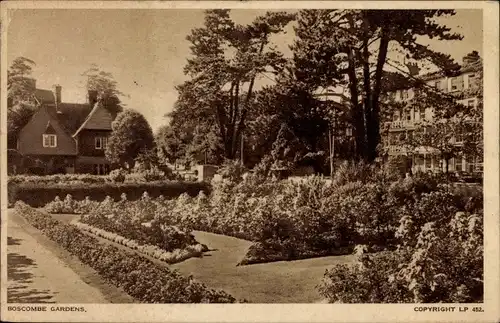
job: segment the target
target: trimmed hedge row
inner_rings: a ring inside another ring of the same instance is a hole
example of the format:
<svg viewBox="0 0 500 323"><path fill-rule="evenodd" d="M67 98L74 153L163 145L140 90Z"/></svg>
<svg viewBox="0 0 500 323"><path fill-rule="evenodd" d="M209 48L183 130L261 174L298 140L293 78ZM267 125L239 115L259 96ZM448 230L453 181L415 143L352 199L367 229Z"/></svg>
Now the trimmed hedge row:
<svg viewBox="0 0 500 323"><path fill-rule="evenodd" d="M42 207L54 200L56 196L63 198L69 193L76 200L83 200L88 196L91 200L98 201L103 201L107 195L116 201L120 200L122 194L125 193L128 200L139 200L145 191L152 197L158 197L162 195L166 198L173 198L185 193L191 196L197 196L200 191L210 192L210 185L206 183L196 182L183 182L171 181L163 182L133 183L77 184L70 186L63 184L14 183L8 184L8 200L11 205L20 200L33 207Z"/></svg>
<svg viewBox="0 0 500 323"><path fill-rule="evenodd" d="M74 226L61 223L50 216L42 213L19 201L15 206L16 210L32 225L72 254L77 256L81 261L96 270L105 280L114 285L123 288L127 293L141 302L150 303L233 303L237 300L225 292L207 288L204 284L195 281L191 276L185 277L175 270L168 269L134 253L128 253L110 245L101 244L98 240L83 233Z"/></svg>

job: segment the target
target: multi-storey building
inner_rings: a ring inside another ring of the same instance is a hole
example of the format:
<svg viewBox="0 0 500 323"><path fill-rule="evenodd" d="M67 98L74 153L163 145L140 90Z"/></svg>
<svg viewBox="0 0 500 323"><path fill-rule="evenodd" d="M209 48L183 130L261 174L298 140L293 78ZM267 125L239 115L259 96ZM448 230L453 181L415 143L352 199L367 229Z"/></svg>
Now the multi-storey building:
<svg viewBox="0 0 500 323"><path fill-rule="evenodd" d="M465 172L469 173L482 172L482 157L473 155L467 156L453 157L446 162L441 156L439 151L430 147L409 147L404 144L412 135L415 130L425 122L435 121L435 112L432 107L422 108L415 108L410 104L403 109L396 111L392 114L392 120L386 122L384 127L387 131L383 139L388 156L406 156L406 167L415 172L419 171L428 172L438 172L445 171L447 166L448 172ZM446 94L456 97L456 101L471 109L478 106L478 98L471 93L475 93L471 89L483 86L480 74L482 67L481 58L469 55L464 58L459 74L452 77L447 77L438 72L418 77L428 85ZM393 91L388 95L396 102L411 102L415 97L417 89L411 88L404 88ZM459 146L463 144L461 137L452 138L452 144Z"/></svg>
<svg viewBox="0 0 500 323"><path fill-rule="evenodd" d="M101 175L110 172L110 162L106 159L105 154L108 138L112 133L111 124L113 120L111 114L98 102L97 91L88 91L88 103L66 103L62 101L62 86L55 85L53 91L38 89L34 93L36 105L36 111L26 125L22 128L17 139L16 151L22 157L16 163L12 162L10 169L12 173L25 172L39 174L70 173L91 173Z"/></svg>

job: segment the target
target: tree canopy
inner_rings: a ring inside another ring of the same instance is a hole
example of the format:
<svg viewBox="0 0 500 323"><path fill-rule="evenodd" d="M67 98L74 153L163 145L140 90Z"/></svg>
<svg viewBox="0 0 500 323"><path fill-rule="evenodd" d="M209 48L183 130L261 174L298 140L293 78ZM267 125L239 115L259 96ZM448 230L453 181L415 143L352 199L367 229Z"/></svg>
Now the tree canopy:
<svg viewBox="0 0 500 323"><path fill-rule="evenodd" d="M133 168L137 157L144 155L148 155L151 150L155 148L153 133L149 124L142 114L134 110L128 109L118 114L112 125L112 133L109 139L106 151L106 157L112 162L123 166L129 169Z"/></svg>
<svg viewBox="0 0 500 323"><path fill-rule="evenodd" d="M302 10L298 16L298 25L296 29L297 39L293 47L294 58L298 63L297 75L302 84L311 88L338 86L346 86L349 90L349 96L351 112L350 118L354 128L358 158L373 161L377 155L377 147L380 142L380 98L382 91L384 68L389 62L388 54L391 50L403 52L408 59L429 61L449 75L457 72L459 67L449 55L434 51L428 47L419 43L419 35L442 40L455 40L462 39L461 35L451 32L450 28L436 22L436 17L455 15L454 10L348 10Z"/></svg>
<svg viewBox="0 0 500 323"><path fill-rule="evenodd" d="M97 91L98 99L109 112L111 113L114 119L123 109L123 104L119 98L125 94L118 90L116 81L111 73L103 71L96 64L92 64L90 68L83 73L82 76L87 77L86 86L87 90Z"/></svg>
<svg viewBox="0 0 500 323"><path fill-rule="evenodd" d="M281 69L286 60L270 43L270 36L282 32L284 27L293 19L294 15L283 12L269 12L262 16L257 17L253 22L247 25L236 24L230 17L230 9L223 10L206 10L203 28L194 28L187 39L191 44L191 55L183 72L191 78L177 88L179 96L175 106L175 114L189 120L194 120L208 124L207 128L216 130L223 147L224 157L230 159L235 158L240 147L241 136L254 100L255 82L258 75L267 72L276 73Z"/></svg>

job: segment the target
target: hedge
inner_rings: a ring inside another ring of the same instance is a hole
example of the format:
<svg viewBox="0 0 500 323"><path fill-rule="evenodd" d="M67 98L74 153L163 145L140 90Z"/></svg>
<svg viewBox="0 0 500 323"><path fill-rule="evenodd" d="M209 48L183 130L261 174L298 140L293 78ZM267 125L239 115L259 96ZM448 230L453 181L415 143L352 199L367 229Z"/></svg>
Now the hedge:
<svg viewBox="0 0 500 323"><path fill-rule="evenodd" d="M185 193L191 196L197 196L200 191L210 193L210 184L202 182L198 182L158 181L160 182L136 183L77 184L69 186L63 183L53 184L25 183L10 183L8 186L8 199L10 206L20 200L33 207L41 207L54 200L56 196L63 198L69 193L76 200L83 200L88 196L91 200L98 201L103 201L107 195L116 201L120 200L122 194L125 193L128 200L138 200L146 191L151 197L155 198L162 195L166 198L173 198Z"/></svg>
<svg viewBox="0 0 500 323"><path fill-rule="evenodd" d="M110 245L102 244L95 238L85 234L72 225L64 224L48 215L38 211L19 201L15 206L17 211L33 226L41 231L46 236L77 257L85 264L93 268L108 282L123 289L131 296L144 303L235 303L236 299L224 291L211 289L189 277L183 276L176 270L172 270L149 260L132 252L127 252Z"/></svg>

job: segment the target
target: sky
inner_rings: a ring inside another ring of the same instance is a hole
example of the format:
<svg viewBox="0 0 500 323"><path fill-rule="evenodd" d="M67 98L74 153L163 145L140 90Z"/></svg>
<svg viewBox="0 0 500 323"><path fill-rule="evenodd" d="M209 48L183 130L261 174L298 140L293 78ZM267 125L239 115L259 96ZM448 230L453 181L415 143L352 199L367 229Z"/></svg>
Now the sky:
<svg viewBox="0 0 500 323"><path fill-rule="evenodd" d="M32 76L37 79L37 88L49 89L55 84L62 85L62 102L86 102L85 77L81 76L93 63L105 71L110 72L118 83L118 89L128 96L121 98L128 108L135 109L144 115L154 130L169 122L163 115L171 111L177 98L176 86L188 79L182 72L190 53L189 42L185 39L192 29L203 26L203 9L96 9L92 10L72 9L20 9L13 12L8 27L7 43L8 65L18 56L24 56L36 62ZM433 49L451 54L459 63L464 55L476 49L482 55L482 12L478 10L458 10L455 16L439 20L464 36L463 41L452 41L422 40L430 45ZM264 10L239 9L231 11L232 17L236 23L249 23L257 16L263 14ZM279 50L289 55L288 47L293 41L294 35L293 28L289 26L286 34L272 40Z"/></svg>

